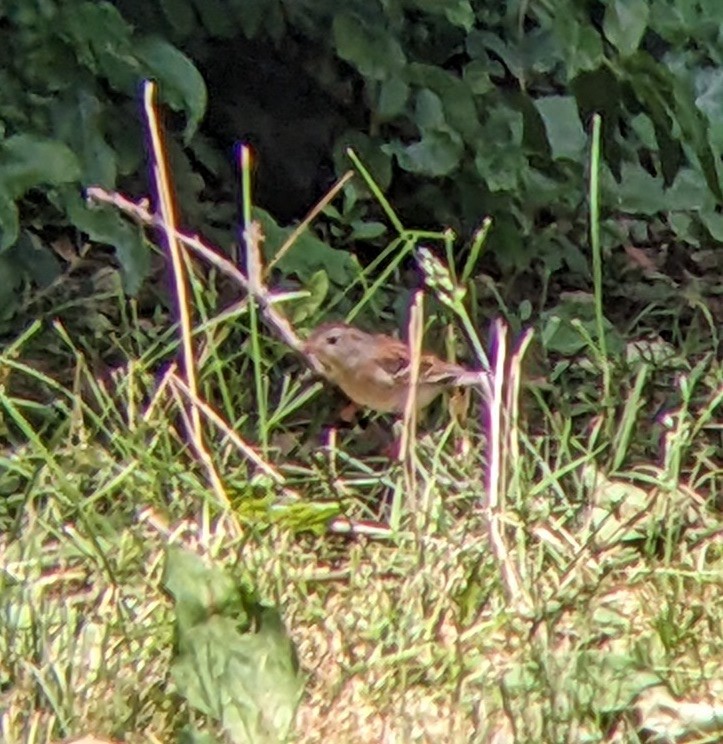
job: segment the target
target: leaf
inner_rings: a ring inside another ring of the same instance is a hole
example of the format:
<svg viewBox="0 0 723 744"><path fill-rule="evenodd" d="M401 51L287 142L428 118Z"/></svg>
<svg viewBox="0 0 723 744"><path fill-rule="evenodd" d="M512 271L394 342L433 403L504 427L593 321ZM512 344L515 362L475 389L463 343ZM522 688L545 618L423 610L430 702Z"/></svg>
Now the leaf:
<svg viewBox="0 0 723 744"><path fill-rule="evenodd" d="M348 11L343 11L334 15L333 28L333 37L338 55L351 64L364 76L373 80L384 80L399 72L406 64L406 57L397 39L380 26L370 28L356 15Z"/></svg>
<svg viewBox="0 0 723 744"><path fill-rule="evenodd" d="M321 269L312 275L305 283L304 288L308 291L309 295L296 301L292 305L292 318L294 325L299 325L316 314L327 298L329 290L329 279L325 270Z"/></svg>
<svg viewBox="0 0 723 744"><path fill-rule="evenodd" d="M209 33L211 37L228 38L232 38L236 30L235 25L229 22L229 16L227 3L222 0L194 0L194 5L204 27Z"/></svg>
<svg viewBox="0 0 723 744"><path fill-rule="evenodd" d="M648 0L612 0L607 3L603 20L603 30L607 39L614 45L623 56L629 56L636 52L647 26L650 9Z"/></svg>
<svg viewBox="0 0 723 744"><path fill-rule="evenodd" d="M419 63L411 63L406 70L406 78L409 82L422 88L427 88L439 97L442 102L445 120L449 126L461 134L466 142L475 142L480 132L480 124L477 109L472 91L467 83L456 75L438 67Z"/></svg>
<svg viewBox="0 0 723 744"><path fill-rule="evenodd" d="M193 30L195 22L195 15L190 0L159 0L160 6L168 22L177 33L184 37L190 34Z"/></svg>
<svg viewBox="0 0 723 744"><path fill-rule="evenodd" d="M397 141L383 147L385 152L395 155L401 168L409 172L431 176L446 176L453 172L459 165L464 149L462 143L451 133L443 131L431 131L426 133L421 141L408 146Z"/></svg>
<svg viewBox="0 0 723 744"><path fill-rule="evenodd" d="M82 169L82 180L86 183L111 188L115 186L117 173L115 150L106 142L103 121L104 107L95 95L86 87L78 86L64 97L54 101L51 110L56 136L71 147L78 158Z"/></svg>
<svg viewBox="0 0 723 744"><path fill-rule="evenodd" d="M569 159L577 162L581 160L586 149L587 139L580 121L577 105L574 98L570 96L550 96L534 99L534 104L543 120L552 153L553 159Z"/></svg>
<svg viewBox="0 0 723 744"><path fill-rule="evenodd" d="M470 31L474 25L475 15L469 0L445 0L445 2L439 2L439 0L414 0L410 4L422 11L430 14L439 15L443 15L452 25L460 27L466 31Z"/></svg>
<svg viewBox="0 0 723 744"><path fill-rule="evenodd" d="M121 268L124 290L132 296L137 293L142 283L149 274L151 250L144 238L142 229L121 217L116 210L109 206L88 206L75 191L63 190L56 195L55 201L66 210L69 218L78 229L86 233L93 240L113 247Z"/></svg>
<svg viewBox="0 0 723 744"><path fill-rule="evenodd" d="M236 744L271 743L285 741L290 731L302 688L295 652L277 610L256 604L254 613L255 625L251 627L245 607L253 600L244 596L233 578L216 566L209 566L191 552L175 548L167 553L165 586L175 599L177 618L177 653L170 672L178 692L186 698L190 706L221 724L230 740Z"/></svg>
<svg viewBox="0 0 723 744"><path fill-rule="evenodd" d="M640 166L626 161L621 168L621 179L617 187L613 187L613 193L606 194L606 202L613 205L618 209L629 214L639 214L652 215L664 209L666 203L663 188L662 179L653 176Z"/></svg>
<svg viewBox="0 0 723 744"><path fill-rule="evenodd" d="M0 187L10 198L17 198L25 194L29 189L44 185L54 185L68 183L79 180L81 171L76 156L66 145L50 139L28 134L18 134L0 142Z"/></svg>
<svg viewBox="0 0 723 744"><path fill-rule="evenodd" d="M19 227L19 216L15 200L23 196L28 190L46 185L54 185L77 181L80 176L80 169L76 156L67 146L59 142L27 134L13 136L0 143L0 251L9 247L17 240Z"/></svg>
<svg viewBox="0 0 723 744"><path fill-rule="evenodd" d="M695 77L696 94L695 103L698 109L705 114L709 124L710 138L712 143L719 151L723 150L723 72L717 68L706 68L697 70Z"/></svg>
<svg viewBox="0 0 723 744"><path fill-rule="evenodd" d="M444 113L441 99L429 89L422 89L416 94L415 109L415 122L420 130L439 129L444 128L445 122Z"/></svg>
<svg viewBox="0 0 723 744"><path fill-rule="evenodd" d="M553 25L553 29L558 45L562 48L566 64L566 80L573 80L580 72L590 72L599 68L605 59L602 40L597 30L588 23L581 23L570 13L556 13Z"/></svg>
<svg viewBox="0 0 723 744"><path fill-rule="evenodd" d="M350 237L355 240L372 240L385 234L387 230L387 226L383 223L375 221L370 221L356 220L351 223L352 232Z"/></svg>
<svg viewBox="0 0 723 744"><path fill-rule="evenodd" d="M495 87L490 77L489 66L480 60L473 60L463 69L463 80L470 90L475 95L483 95L492 91Z"/></svg>
<svg viewBox="0 0 723 744"><path fill-rule="evenodd" d="M204 115L207 102L207 91L203 78L189 58L176 48L160 37L146 37L135 44L136 53L148 72L159 81L159 92L163 100L167 101L175 110L187 112L188 119L184 132L184 139L187 144L191 139Z"/></svg>
<svg viewBox="0 0 723 744"><path fill-rule="evenodd" d="M335 144L334 160L337 173L341 174L348 170L351 164L346 149L352 148L372 177L377 186L383 191L389 187L392 177L392 157L382 149L383 142L382 138L373 138L360 131L348 130L340 136ZM364 184L359 180L350 182L345 191L345 197L353 191L358 194L368 196L370 192Z"/></svg>
<svg viewBox="0 0 723 744"><path fill-rule="evenodd" d="M20 270L24 272L38 287L43 288L48 286L61 275L62 270L59 262L51 250L41 242L38 236L26 230L22 230L17 241L4 255Z"/></svg>
<svg viewBox="0 0 723 744"><path fill-rule="evenodd" d="M132 29L117 9L107 2L76 2L61 5L61 10L57 17L58 28L62 37L70 43L80 63L96 75L101 74L105 76L113 87L130 95L134 94L135 88L141 77L140 68L134 53L134 45Z"/></svg>
<svg viewBox="0 0 723 744"><path fill-rule="evenodd" d="M279 262L276 267L285 275L295 275L304 283L308 282L317 271L324 270L333 283L341 287L346 287L360 275L360 267L355 257L345 250L333 249L310 233L306 232L300 235L295 243ZM265 237L263 251L266 262L270 261L292 232L292 228L281 228L268 213L259 208L253 208L253 219L260 223Z"/></svg>
<svg viewBox="0 0 723 744"><path fill-rule="evenodd" d="M401 114L404 110L409 94L409 87L405 81L398 77L394 76L382 82L376 114L383 119L391 119Z"/></svg>

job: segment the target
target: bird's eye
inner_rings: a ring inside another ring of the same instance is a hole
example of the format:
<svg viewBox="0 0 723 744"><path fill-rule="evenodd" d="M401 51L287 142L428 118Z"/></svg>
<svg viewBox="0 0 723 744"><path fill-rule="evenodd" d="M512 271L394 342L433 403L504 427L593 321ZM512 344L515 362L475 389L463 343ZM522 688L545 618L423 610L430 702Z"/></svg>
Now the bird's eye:
<svg viewBox="0 0 723 744"><path fill-rule="evenodd" d="M332 335L327 338L328 345L334 345L338 342L339 338L340 337L336 335Z"/></svg>

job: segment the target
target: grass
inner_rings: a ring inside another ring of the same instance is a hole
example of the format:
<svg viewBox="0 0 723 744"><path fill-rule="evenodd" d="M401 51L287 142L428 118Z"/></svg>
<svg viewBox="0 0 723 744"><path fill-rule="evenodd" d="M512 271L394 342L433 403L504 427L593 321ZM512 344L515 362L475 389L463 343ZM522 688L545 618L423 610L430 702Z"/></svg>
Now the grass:
<svg viewBox="0 0 723 744"><path fill-rule="evenodd" d="M34 324L0 355L0 407L5 445L0 455L0 686L0 741L32 744L91 734L103 741L175 741L188 726L224 741L220 715L203 714L172 673L182 649L183 608L165 580L172 545L224 570L250 596L279 608L298 655L304 687L291 740L301 742L602 742L658 740L719 741L723 718L723 606L719 600L723 570L720 516L723 479L723 374L713 341L706 348L692 333L662 361L618 356L582 327L585 351L550 385L516 385L524 360L499 353L503 332L498 328L496 379L506 381L487 419L476 399L468 416L451 417L445 405L421 423L403 461L389 461L377 456L372 427L334 428L334 394L305 377L303 363L257 321L274 306L267 296L254 311L240 306L233 321L214 323L204 280L190 279L196 321L185 336L142 323L123 303L115 341L127 358L101 375L89 368L88 355L63 325ZM421 240L382 203L400 235L385 267L376 266L352 313L370 303L376 287L393 282L395 264ZM476 332L454 278L437 274L436 298L470 335ZM167 364L183 345L194 350L197 394ZM36 362L42 348L55 348L73 374L63 383ZM600 266L596 270L596 328L603 329ZM211 626L195 620L191 630L200 635ZM655 412L662 396L667 415Z"/></svg>

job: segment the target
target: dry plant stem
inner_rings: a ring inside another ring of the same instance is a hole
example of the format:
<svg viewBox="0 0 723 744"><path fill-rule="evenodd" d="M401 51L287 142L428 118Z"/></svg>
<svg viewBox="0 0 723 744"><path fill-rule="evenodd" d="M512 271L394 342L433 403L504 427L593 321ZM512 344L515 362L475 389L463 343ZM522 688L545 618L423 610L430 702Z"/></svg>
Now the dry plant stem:
<svg viewBox="0 0 723 744"><path fill-rule="evenodd" d="M219 502L232 514L232 506L224 487L219 474L208 451L203 444L195 438L194 430L183 397L177 387L173 386L172 391L190 438L193 447L197 456L204 466L207 472L209 480ZM233 521L237 536L242 534L241 526L234 516ZM191 409L198 410L196 406L192 404Z"/></svg>
<svg viewBox="0 0 723 744"><path fill-rule="evenodd" d="M408 331L409 357L410 361L409 370L409 387L404 411L402 435L399 448L399 456L404 468L405 485L409 501L407 505L411 513L417 512L416 455L415 445L416 441L417 419L417 393L422 347L423 321L423 294L421 290L415 293L411 304Z"/></svg>
<svg viewBox="0 0 723 744"><path fill-rule="evenodd" d="M521 366L524 356L533 336L533 329L527 329L520 340L510 359L505 410L509 412L507 431L507 443L509 455L508 464L513 480L517 480L520 469L517 464L521 462L518 436L516 436L519 420L519 406L522 370Z"/></svg>
<svg viewBox="0 0 723 744"><path fill-rule="evenodd" d="M144 84L144 105L149 131L154 163L153 171L159 203L161 221L172 263L174 281L176 292L181 332L185 375L193 397L197 397L197 383L191 333L191 326L184 257L177 236L175 213L170 188L170 180L157 117L154 105L155 92L156 88L154 83L147 80ZM202 441L202 432L201 421L197 409L192 409L191 414L194 436L197 441Z"/></svg>
<svg viewBox="0 0 723 744"><path fill-rule="evenodd" d="M252 294L247 276L237 268L234 263L224 257L215 249L205 243L198 236L192 236L176 231L176 238L187 247L237 283L248 294ZM142 203L138 204L116 192L109 192L99 187L89 187L86 193L88 198L94 201L113 205L134 219L152 227L162 227L161 217L150 212ZM263 289L255 298L265 320L272 329L290 348L302 355L302 343L285 317L273 307L273 295ZM307 362L316 372L322 372L312 360L304 355Z"/></svg>
<svg viewBox="0 0 723 744"><path fill-rule="evenodd" d="M315 218L325 209L348 182L354 176L354 172L350 170L345 173L332 187L327 193L310 211L303 220L292 232L287 239L279 249L264 271L264 276L267 276L269 271L278 263L293 245L299 237L308 227Z"/></svg>
<svg viewBox="0 0 723 744"><path fill-rule="evenodd" d="M525 594L519 572L511 557L505 538L501 517L504 512L505 451L507 438L507 426L503 418L503 386L506 370L507 344L507 327L499 318L495 323L494 335L496 344L492 399L489 409L490 422L489 429L489 455L487 501L485 510L491 547L500 570L508 598L513 607L520 612L527 612L531 607L530 599Z"/></svg>
<svg viewBox="0 0 723 744"><path fill-rule="evenodd" d="M184 397L194 404L205 417L219 428L229 440L233 443L246 459L250 460L257 468L279 485L283 485L286 481L281 474L262 458L256 450L244 441L211 406L198 398L193 398L189 389L178 376L174 375L170 379L171 386L180 391ZM284 494L294 499L299 499L298 495L290 489L284 488Z"/></svg>

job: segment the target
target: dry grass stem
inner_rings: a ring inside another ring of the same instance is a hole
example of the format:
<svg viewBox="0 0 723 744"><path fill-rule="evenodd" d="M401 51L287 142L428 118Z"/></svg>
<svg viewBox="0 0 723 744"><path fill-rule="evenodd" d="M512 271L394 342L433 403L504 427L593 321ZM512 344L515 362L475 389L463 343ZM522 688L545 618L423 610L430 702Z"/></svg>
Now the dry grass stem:
<svg viewBox="0 0 723 744"><path fill-rule="evenodd" d="M192 339L192 326L190 314L186 273L185 255L181 249L177 235L175 211L162 137L154 103L156 88L154 83L147 80L144 84L144 107L150 138L153 162L153 173L158 197L161 222L171 260L180 324L185 376L193 396L197 397L198 390ZM195 439L202 443L202 433L201 422L197 411L193 410L191 414Z"/></svg>

